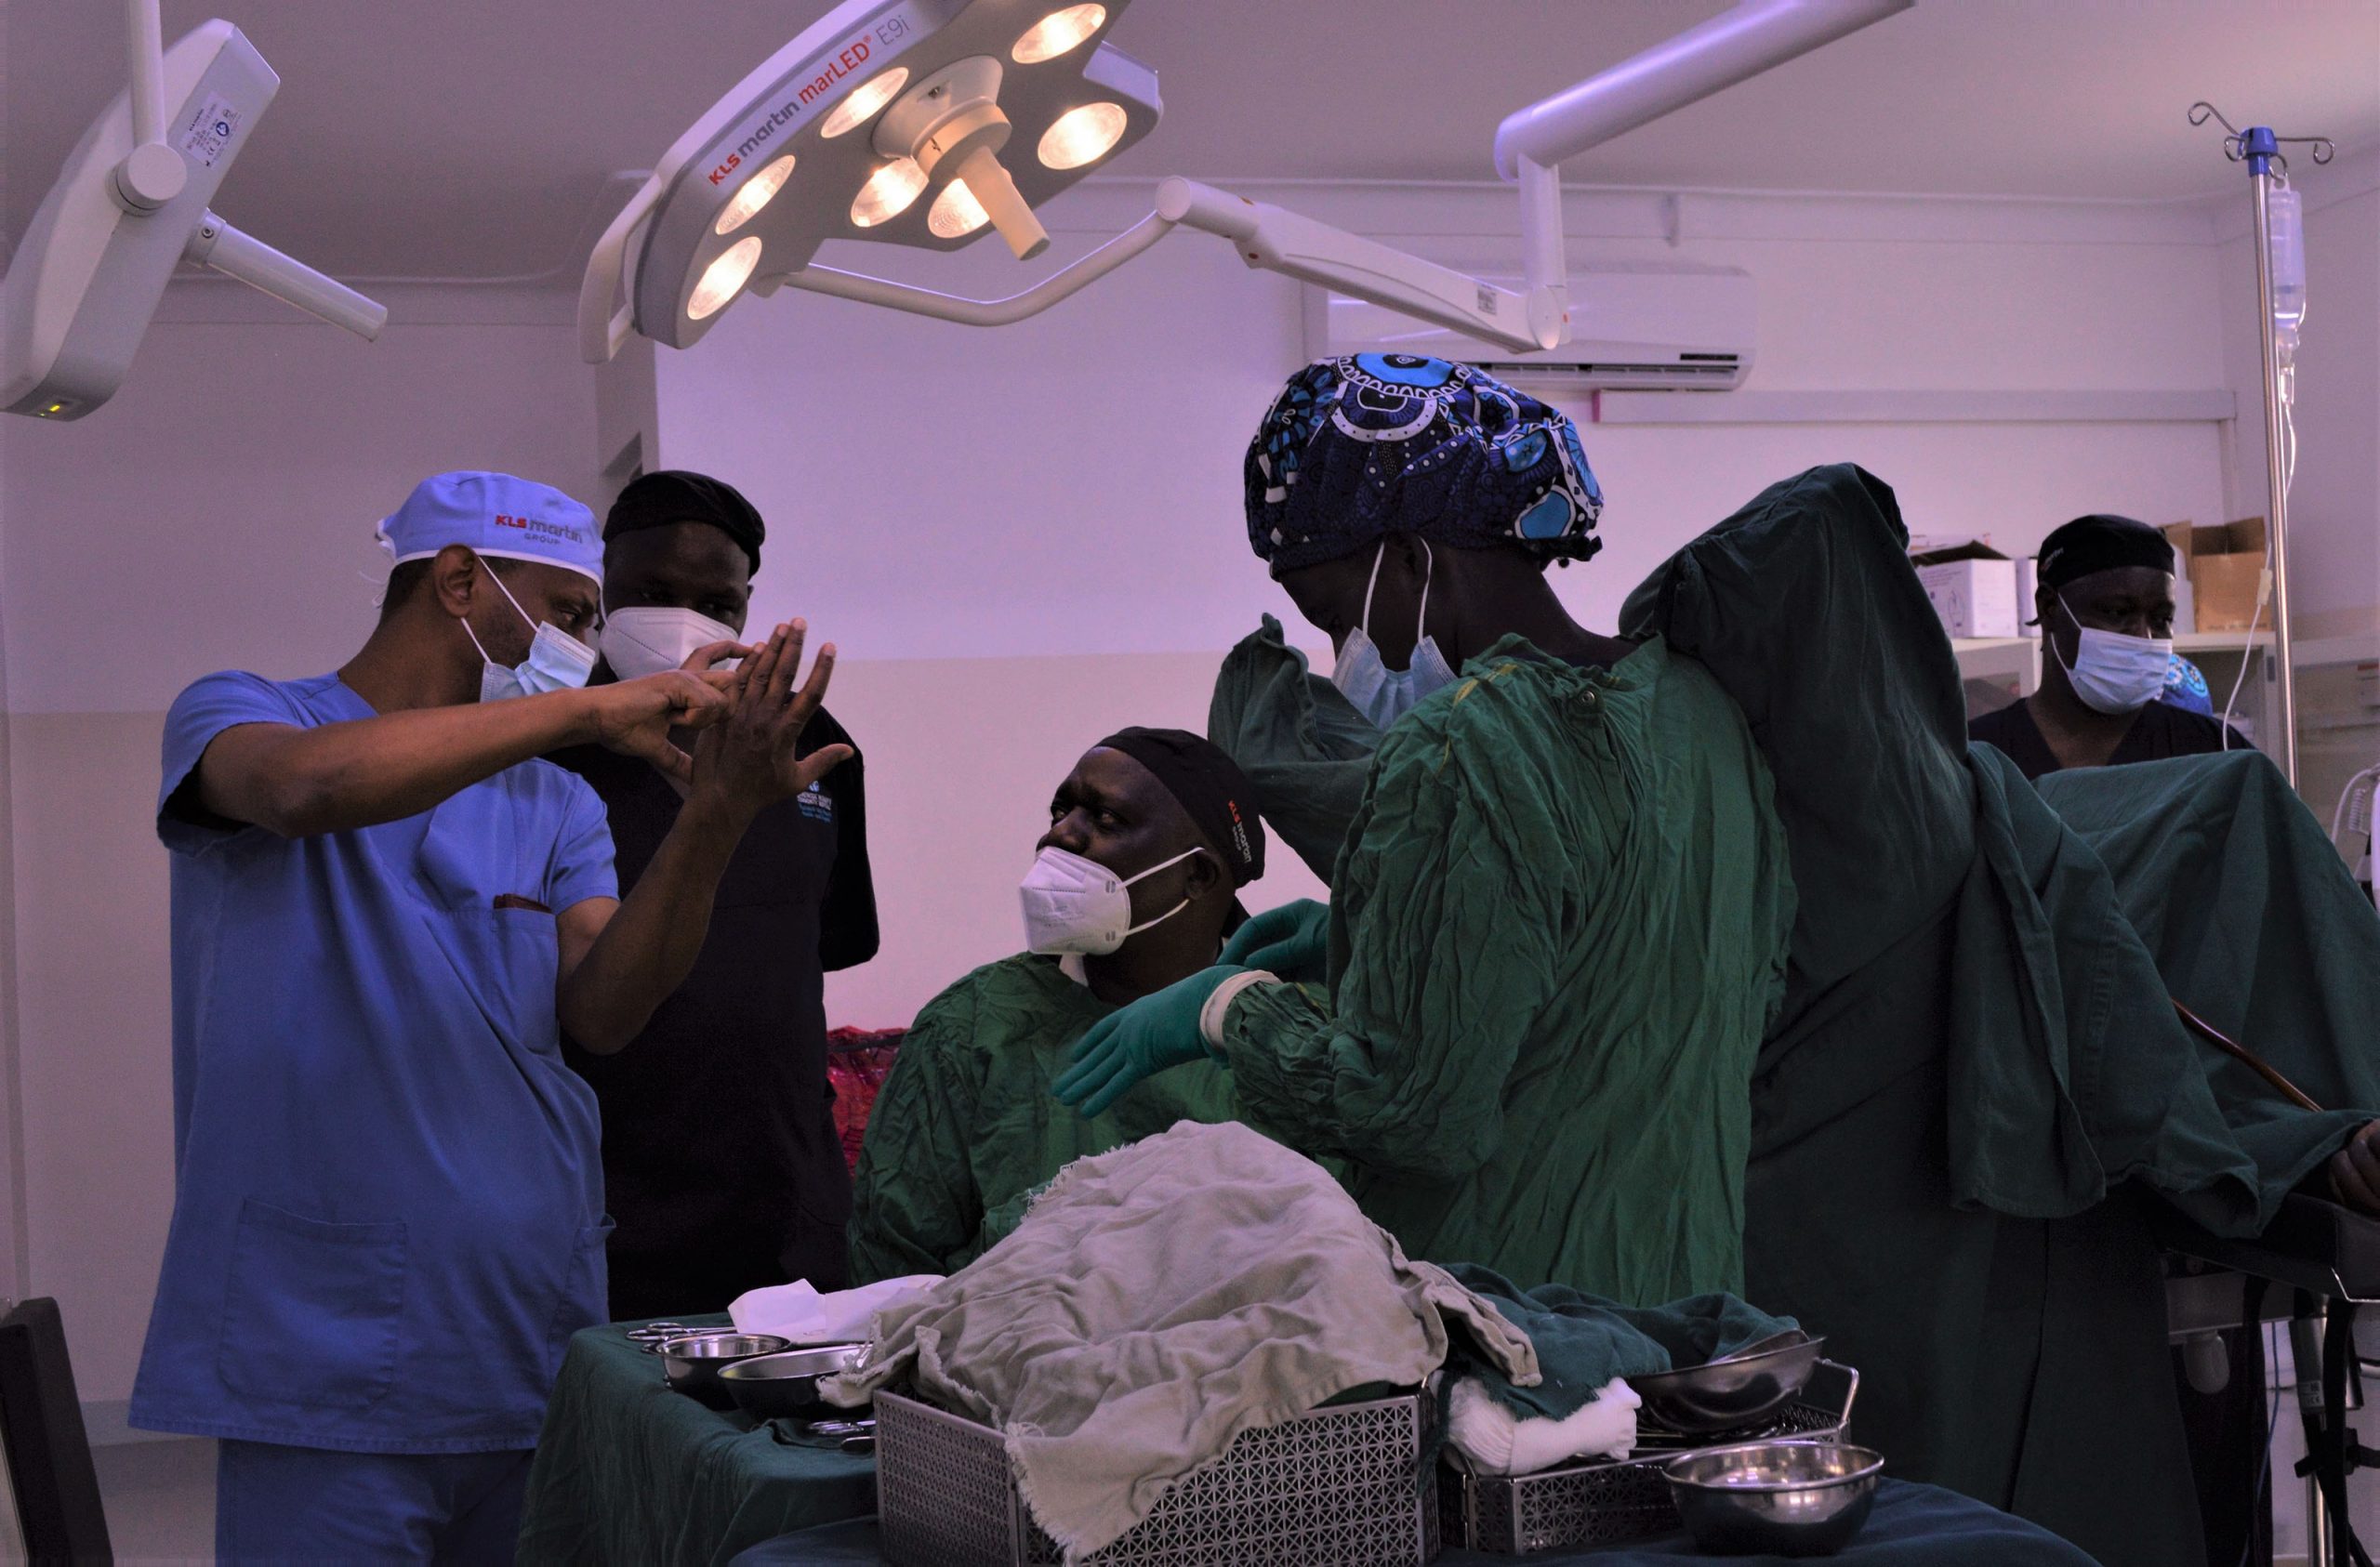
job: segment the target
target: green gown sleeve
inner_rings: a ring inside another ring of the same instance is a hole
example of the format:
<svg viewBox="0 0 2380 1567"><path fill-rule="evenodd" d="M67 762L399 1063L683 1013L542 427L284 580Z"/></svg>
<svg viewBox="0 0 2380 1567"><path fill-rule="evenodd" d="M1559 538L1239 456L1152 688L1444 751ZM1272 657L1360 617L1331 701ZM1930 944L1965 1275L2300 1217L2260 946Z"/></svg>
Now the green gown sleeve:
<svg viewBox="0 0 2380 1567"><path fill-rule="evenodd" d="M1555 985L1565 911L1563 869L1540 850L1561 840L1551 816L1558 802L1521 770L1483 776L1497 747L1450 744L1444 721L1406 721L1390 733L1351 828L1332 901L1331 989L1281 983L1250 987L1232 1006L1223 1034L1245 1120L1308 1155L1339 1154L1361 1166L1421 1179L1458 1179L1480 1169L1502 1142L1503 1093L1517 1055ZM1465 697L1490 690L1484 678Z"/></svg>
<svg viewBox="0 0 2380 1567"><path fill-rule="evenodd" d="M1329 680L1311 674L1304 652L1287 644L1280 622L1267 614L1261 626L1232 650L1218 672L1209 714L1208 737L1235 759L1250 781L1264 821L1327 885L1365 787L1381 733Z"/></svg>
<svg viewBox="0 0 2380 1567"><path fill-rule="evenodd" d="M973 991L963 983L947 989L922 1011L906 1037L870 1113L856 1177L848 1240L850 1279L853 1286L919 1272L947 1273L973 1249L983 1205L973 1172L968 1129L981 1092L980 1060L970 1046L975 1031Z"/></svg>

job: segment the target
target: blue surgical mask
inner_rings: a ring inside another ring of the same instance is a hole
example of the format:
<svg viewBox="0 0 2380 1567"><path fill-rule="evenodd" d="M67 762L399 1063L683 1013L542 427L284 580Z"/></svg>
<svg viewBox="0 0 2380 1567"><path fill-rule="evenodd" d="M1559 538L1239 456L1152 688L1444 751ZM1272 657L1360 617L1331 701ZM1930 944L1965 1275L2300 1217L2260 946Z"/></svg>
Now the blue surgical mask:
<svg viewBox="0 0 2380 1567"><path fill-rule="evenodd" d="M1416 625L1416 641L1407 670L1390 671L1368 634L1368 616L1386 545L1383 540L1371 574L1359 626L1349 634L1339 652L1331 678L1333 684L1377 729L1386 730L1429 695L1455 682L1458 677L1424 629L1430 579L1434 573L1434 556L1424 541L1425 578Z"/></svg>
<svg viewBox="0 0 2380 1567"><path fill-rule="evenodd" d="M480 697L482 703L585 686L598 657L596 651L549 623L532 622L535 636L526 660L509 668L492 662L467 621L460 622L483 661ZM493 570L486 574L525 622L530 619Z"/></svg>
<svg viewBox="0 0 2380 1567"><path fill-rule="evenodd" d="M2120 716L2139 711L2162 693L2172 661L2172 639L2141 638L2083 626L2060 595L2058 603L2081 632L2075 663L2065 665L2072 690L2085 705L2106 716Z"/></svg>

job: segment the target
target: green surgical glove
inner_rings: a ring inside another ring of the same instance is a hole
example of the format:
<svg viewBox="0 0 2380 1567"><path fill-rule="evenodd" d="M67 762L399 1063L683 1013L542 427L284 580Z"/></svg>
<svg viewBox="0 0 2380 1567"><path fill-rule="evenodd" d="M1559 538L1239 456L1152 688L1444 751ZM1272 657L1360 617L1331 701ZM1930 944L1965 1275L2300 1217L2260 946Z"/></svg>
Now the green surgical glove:
<svg viewBox="0 0 2380 1567"><path fill-rule="evenodd" d="M1136 1083L1163 1071L1209 1057L1200 1028L1200 1016L1207 1000L1219 986L1243 970L1239 966L1218 965L1131 1003L1095 1024L1074 1048L1069 1068L1052 1086L1053 1096L1089 1118L1101 1114Z"/></svg>
<svg viewBox="0 0 2380 1567"><path fill-rule="evenodd" d="M1312 900L1300 900L1252 915L1225 942L1221 959L1225 964L1262 969L1292 981L1320 981L1327 978L1329 906Z"/></svg>

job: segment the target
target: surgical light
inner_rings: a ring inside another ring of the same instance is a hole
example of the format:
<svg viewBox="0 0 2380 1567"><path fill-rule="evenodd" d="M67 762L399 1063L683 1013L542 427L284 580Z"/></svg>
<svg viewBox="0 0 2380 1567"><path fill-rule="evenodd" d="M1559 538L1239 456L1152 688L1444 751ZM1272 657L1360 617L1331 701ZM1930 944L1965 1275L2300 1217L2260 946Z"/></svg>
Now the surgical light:
<svg viewBox="0 0 2380 1567"><path fill-rule="evenodd" d="M757 265L762 249L762 241L757 236L748 236L734 244L709 265L688 304L688 313L698 321L712 315L741 289Z"/></svg>
<svg viewBox="0 0 2380 1567"><path fill-rule="evenodd" d="M693 295L722 252L715 227L740 169L758 157L800 152L783 190L749 222L767 236L769 265L748 280L763 295L785 285L977 326L1005 325L1047 309L1183 227L1224 238L1244 261L1518 352L1558 348L1570 333L1558 165L1565 159L1910 7L1914 0L1747 0L1502 121L1494 141L1495 167L1520 189L1522 288L1518 293L1341 229L1177 177L1159 182L1151 214L1087 255L1006 298L973 299L813 262L830 237L954 250L996 229L1020 260L1038 255L1049 240L1036 211L1093 166L1144 138L1162 112L1155 71L1104 41L1133 0L1049 8L1049 0L846 0L754 71L681 137L595 245L582 282L578 318L582 355L602 363L636 334L688 348L720 317L692 311ZM1018 132L1038 153L1011 166L1000 155ZM842 135L875 115L867 137Z"/></svg>
<svg viewBox="0 0 2380 1567"><path fill-rule="evenodd" d="M904 215L929 183L926 173L913 159L902 158L884 165L868 180L851 208L851 222L863 229L875 227Z"/></svg>
<svg viewBox="0 0 2380 1567"><path fill-rule="evenodd" d="M746 181L727 204L714 226L714 232L721 237L731 234L756 214L776 194L791 173L797 162L796 155L788 153L774 161Z"/></svg>
<svg viewBox="0 0 2380 1567"><path fill-rule="evenodd" d="M1119 104L1100 101L1075 109L1059 117L1041 137L1037 154L1043 165L1059 170L1082 168L1104 156L1115 145L1126 129L1127 114Z"/></svg>
<svg viewBox="0 0 2380 1567"><path fill-rule="evenodd" d="M1016 40L1010 57L1020 65L1037 64L1066 54L1096 33L1106 21L1106 7L1099 4L1078 4L1050 13Z"/></svg>
<svg viewBox="0 0 2380 1567"><path fill-rule="evenodd" d="M92 122L33 216L0 289L0 411L60 420L78 419L106 402L120 387L172 274L186 259L243 282L369 339L386 323L386 309L236 230L208 205L278 89L280 81L245 36L226 20L210 20L164 49L157 0L126 0L131 85Z"/></svg>
<svg viewBox="0 0 2380 1567"><path fill-rule="evenodd" d="M939 238L958 238L972 232L989 221L989 215L971 192L963 179L952 179L937 198L928 215L929 230Z"/></svg>
<svg viewBox="0 0 2380 1567"><path fill-rule="evenodd" d="M879 74L853 92L830 112L821 126L821 135L827 138L839 138L871 118L896 96L906 83L909 73L906 68L895 67Z"/></svg>

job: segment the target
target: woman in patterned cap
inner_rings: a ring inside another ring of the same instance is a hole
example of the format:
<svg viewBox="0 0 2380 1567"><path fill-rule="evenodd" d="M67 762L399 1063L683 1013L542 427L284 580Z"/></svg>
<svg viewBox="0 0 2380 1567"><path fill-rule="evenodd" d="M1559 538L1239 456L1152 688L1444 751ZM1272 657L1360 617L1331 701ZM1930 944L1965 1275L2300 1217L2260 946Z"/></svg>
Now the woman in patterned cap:
<svg viewBox="0 0 2380 1567"><path fill-rule="evenodd" d="M1739 711L1702 669L1655 638L1632 644L1575 624L1542 578L1547 561L1586 559L1601 499L1569 420L1466 365L1370 354L1314 364L1292 380L1261 428L1247 462L1250 543L1339 655L1331 684L1308 677L1275 625L1236 652L1218 693L1216 736L1255 779L1268 813L1297 815L1303 775L1337 789L1362 773L1332 870L1334 899L1261 915L1226 946L1223 963L1126 1007L1088 1033L1056 1094L1094 1113L1143 1075L1212 1056L1229 1065L1241 1119L1306 1152L1349 1160L1351 1191L1413 1257L1482 1262L1527 1283L1558 1282L1636 1304L1740 1286L1748 1075L1782 975L1792 900L1767 773ZM1320 859L1329 810L1316 810L1300 852Z"/></svg>

